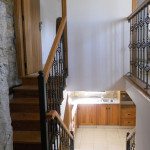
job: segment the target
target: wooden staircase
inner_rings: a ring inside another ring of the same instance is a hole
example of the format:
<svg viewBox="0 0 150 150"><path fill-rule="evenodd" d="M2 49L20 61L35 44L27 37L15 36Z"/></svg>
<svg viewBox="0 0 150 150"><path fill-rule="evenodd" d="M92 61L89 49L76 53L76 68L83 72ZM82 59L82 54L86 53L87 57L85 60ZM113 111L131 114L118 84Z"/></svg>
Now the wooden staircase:
<svg viewBox="0 0 150 150"><path fill-rule="evenodd" d="M22 79L22 86L14 88L14 95L13 99L10 104L12 123L14 134L13 138L14 146L14 150L50 150L48 149L54 150L58 149L67 150L74 150L74 139L70 132L65 125L60 116L60 106L62 102L63 98L63 91L66 85L66 79L68 75L68 63L67 28L66 4L66 0L62 0L62 18L58 18L56 22L57 22L57 33L50 51L45 65L43 70L39 71L39 74L35 74ZM39 81L39 87L37 86Z"/></svg>
<svg viewBox="0 0 150 150"><path fill-rule="evenodd" d="M10 104L10 109L11 113L12 123L14 133L13 138L14 146L14 150L32 150L36 149L37 150L41 150L40 122L39 109L39 99L38 84L38 80L36 75L32 76L30 76L22 79L22 86L15 88L14 89L14 95L13 99Z"/></svg>

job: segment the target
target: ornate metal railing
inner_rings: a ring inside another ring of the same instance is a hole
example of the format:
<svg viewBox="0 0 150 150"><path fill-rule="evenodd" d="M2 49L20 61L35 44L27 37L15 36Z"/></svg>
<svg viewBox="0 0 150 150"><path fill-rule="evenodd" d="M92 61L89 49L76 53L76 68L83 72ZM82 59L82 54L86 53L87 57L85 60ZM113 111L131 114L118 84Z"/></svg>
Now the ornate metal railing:
<svg viewBox="0 0 150 150"><path fill-rule="evenodd" d="M67 51L65 48L64 43L65 39L64 38L64 32L66 24L66 17L63 18L59 18L57 21L57 34L56 36L47 60L43 71L41 71L40 70L38 79L39 83L39 88L40 114L41 134L42 150L73 150L73 137L70 137L70 134L68 130L63 123L59 118L60 112L60 107L63 100L63 92L66 85L66 78L68 74L67 69ZM53 110L58 113L55 117L51 114L47 115L48 112L53 112Z"/></svg>
<svg viewBox="0 0 150 150"><path fill-rule="evenodd" d="M127 133L126 147L126 150L135 150L135 145L136 147L135 142L135 132L131 133L133 134Z"/></svg>
<svg viewBox="0 0 150 150"><path fill-rule="evenodd" d="M63 42L63 33L62 35L56 51L52 66L51 70L50 70L48 79L46 87L47 91L47 96L49 100L48 101L49 110L56 110L60 115L60 106L62 102L63 98L63 92L66 85L66 79L68 72L67 74L67 69L65 67L66 54L66 50L64 49ZM61 18L58 18L57 21L57 29L58 29L61 22Z"/></svg>
<svg viewBox="0 0 150 150"><path fill-rule="evenodd" d="M74 150L74 139L71 133L70 134L67 128L64 124L56 111L50 111L47 115L48 123L49 121L48 128L49 132L50 132L49 136L50 142L49 140L50 144L50 150Z"/></svg>
<svg viewBox="0 0 150 150"><path fill-rule="evenodd" d="M129 23L130 21L130 46L129 44L130 52L130 75L135 77L141 81L145 84L145 88L148 88L150 85L150 0L146 0L139 8L128 17Z"/></svg>

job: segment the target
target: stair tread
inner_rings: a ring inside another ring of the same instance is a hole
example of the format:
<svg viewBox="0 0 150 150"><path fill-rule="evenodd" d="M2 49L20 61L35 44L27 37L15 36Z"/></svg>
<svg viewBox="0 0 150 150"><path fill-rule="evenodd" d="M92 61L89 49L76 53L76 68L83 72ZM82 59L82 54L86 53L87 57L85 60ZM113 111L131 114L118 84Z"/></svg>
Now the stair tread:
<svg viewBox="0 0 150 150"><path fill-rule="evenodd" d="M39 104L39 98L13 98L15 99L11 100L10 104Z"/></svg>
<svg viewBox="0 0 150 150"><path fill-rule="evenodd" d="M28 143L26 144L30 143L33 144L37 144L41 142L40 133L39 131L14 131L13 135L13 139L14 143Z"/></svg>
<svg viewBox="0 0 150 150"><path fill-rule="evenodd" d="M15 98L9 102L11 103L9 104L35 104L39 105L39 98ZM49 99L49 103L53 102L54 104L56 102L57 104L57 100L55 100ZM62 99L63 101L63 98Z"/></svg>
<svg viewBox="0 0 150 150"><path fill-rule="evenodd" d="M29 75L28 75L25 77L23 78L37 78L39 74L38 73L34 73Z"/></svg>
<svg viewBox="0 0 150 150"><path fill-rule="evenodd" d="M32 85L34 86L27 85L24 85L14 88L14 90L38 90L38 86Z"/></svg>
<svg viewBox="0 0 150 150"><path fill-rule="evenodd" d="M40 117L38 113L19 113L15 112L17 113L11 113L11 117L13 121L39 121L40 119Z"/></svg>

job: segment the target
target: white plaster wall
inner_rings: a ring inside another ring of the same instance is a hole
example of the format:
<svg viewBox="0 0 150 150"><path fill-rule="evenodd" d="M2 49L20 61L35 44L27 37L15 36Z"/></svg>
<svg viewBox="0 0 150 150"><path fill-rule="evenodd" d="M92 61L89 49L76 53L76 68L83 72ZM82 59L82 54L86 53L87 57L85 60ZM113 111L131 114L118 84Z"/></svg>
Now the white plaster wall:
<svg viewBox="0 0 150 150"><path fill-rule="evenodd" d="M62 16L61 13L61 0L40 0L41 17L42 25L41 37L42 39L42 59L43 65L44 65L46 61L51 48L53 42L56 35L56 20L57 18Z"/></svg>
<svg viewBox="0 0 150 150"><path fill-rule="evenodd" d="M131 12L132 0L112 0L114 1L106 0L68 0L68 33L69 55L69 77L68 81L67 90L78 90L95 91L112 90L124 89L124 83L122 79L123 75L128 72L129 68L129 51L128 47L129 43L129 25L126 18Z"/></svg>
<svg viewBox="0 0 150 150"><path fill-rule="evenodd" d="M65 114L66 105L67 103L68 95L66 90L64 90L63 95L63 99L60 110L61 110L61 118L63 121Z"/></svg>
<svg viewBox="0 0 150 150"><path fill-rule="evenodd" d="M142 94L128 82L126 80L126 88L127 92L136 105L136 150L150 150L150 141L149 143L150 135L150 116L149 118L150 112L150 99L147 98Z"/></svg>

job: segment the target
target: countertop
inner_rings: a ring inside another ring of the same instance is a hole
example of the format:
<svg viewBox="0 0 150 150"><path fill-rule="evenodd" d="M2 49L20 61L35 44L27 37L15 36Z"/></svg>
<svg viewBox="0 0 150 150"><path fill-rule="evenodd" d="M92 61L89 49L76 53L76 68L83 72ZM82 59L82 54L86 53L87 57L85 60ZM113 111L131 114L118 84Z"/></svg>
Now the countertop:
<svg viewBox="0 0 150 150"><path fill-rule="evenodd" d="M114 99L102 98L94 98L96 99L92 98L77 98L73 99L71 103L73 104L71 105L85 104L120 104L120 101L118 99Z"/></svg>

